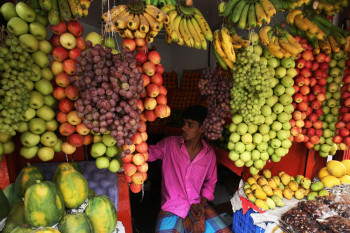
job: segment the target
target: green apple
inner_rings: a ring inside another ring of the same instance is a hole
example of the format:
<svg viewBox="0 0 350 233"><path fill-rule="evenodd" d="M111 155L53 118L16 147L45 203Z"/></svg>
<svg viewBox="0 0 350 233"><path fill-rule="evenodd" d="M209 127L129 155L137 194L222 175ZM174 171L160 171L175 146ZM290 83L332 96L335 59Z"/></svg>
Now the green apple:
<svg viewBox="0 0 350 233"><path fill-rule="evenodd" d="M96 160L96 167L99 169L104 169L109 167L109 163L110 163L108 158L106 157L98 157Z"/></svg>
<svg viewBox="0 0 350 233"><path fill-rule="evenodd" d="M290 95L293 96L295 92L295 91L294 87L288 87L287 89L286 87L285 93Z"/></svg>
<svg viewBox="0 0 350 233"><path fill-rule="evenodd" d="M287 75L294 78L297 74L297 70L293 67L292 68L288 68L287 70L287 74L285 75Z"/></svg>
<svg viewBox="0 0 350 233"><path fill-rule="evenodd" d="M29 129L31 133L36 134L38 135L43 133L44 131L45 133L46 128L46 124L44 120L40 118L34 118L29 121Z"/></svg>
<svg viewBox="0 0 350 233"><path fill-rule="evenodd" d="M47 80L50 81L54 78L54 74L52 72L50 68L43 68L45 69L41 69L41 76L42 78Z"/></svg>
<svg viewBox="0 0 350 233"><path fill-rule="evenodd" d="M274 153L271 157L272 161L277 163L278 162L281 160L281 157L280 157L275 154Z"/></svg>
<svg viewBox="0 0 350 233"><path fill-rule="evenodd" d="M109 171L114 173L119 171L120 167L120 164L118 160L116 159L112 159L109 164L108 169Z"/></svg>
<svg viewBox="0 0 350 233"><path fill-rule="evenodd" d="M118 146L113 145L115 146L108 146L106 150L106 155L109 157L113 157L117 155L119 151L117 147Z"/></svg>
<svg viewBox="0 0 350 233"><path fill-rule="evenodd" d="M248 36L251 38L249 38L252 44L253 46L254 44L254 47L258 46L259 42L259 37L258 33L254 32L253 32Z"/></svg>
<svg viewBox="0 0 350 233"><path fill-rule="evenodd" d="M25 84L30 92L31 91L32 91L34 87L34 83L30 80L26 80L25 83Z"/></svg>
<svg viewBox="0 0 350 233"><path fill-rule="evenodd" d="M260 57L263 52L263 50L261 46L257 45L253 47L253 53L259 56ZM262 57L261 60L263 58L264 59L266 58ZM267 63L267 60L266 61Z"/></svg>
<svg viewBox="0 0 350 233"><path fill-rule="evenodd" d="M37 22L33 22L29 24L29 32L39 40L45 40L47 36L47 31L44 25L41 24Z"/></svg>
<svg viewBox="0 0 350 233"><path fill-rule="evenodd" d="M15 143L13 141L9 141L4 143L3 144L3 149L4 149L3 153L6 154L10 154L14 152L15 150Z"/></svg>
<svg viewBox="0 0 350 233"><path fill-rule="evenodd" d="M36 91L31 91L30 95L29 106L29 107L34 109L38 109L43 106L44 102L44 96L40 93Z"/></svg>
<svg viewBox="0 0 350 233"><path fill-rule="evenodd" d="M337 66L341 68L341 69L345 69L346 63L346 59L342 59L338 61Z"/></svg>
<svg viewBox="0 0 350 233"><path fill-rule="evenodd" d="M229 158L233 161L237 161L239 158L239 154L234 151L230 151L229 154Z"/></svg>
<svg viewBox="0 0 350 233"><path fill-rule="evenodd" d="M45 95L49 95L52 94L53 90L53 86L52 86L51 82L45 79L41 79L41 80L35 82L35 89L41 93L41 94L45 96Z"/></svg>
<svg viewBox="0 0 350 233"><path fill-rule="evenodd" d="M50 121L55 118L55 113L53 109L46 105L44 105L36 111L36 113L37 117L38 117L46 121Z"/></svg>
<svg viewBox="0 0 350 233"><path fill-rule="evenodd" d="M293 87L294 83L294 81L292 77L287 75L285 76L281 79L281 83L284 87L288 88L289 87Z"/></svg>
<svg viewBox="0 0 350 233"><path fill-rule="evenodd" d="M63 143L64 142L60 139L58 139L56 144L55 144L53 148L55 152L61 152L61 147Z"/></svg>
<svg viewBox="0 0 350 233"><path fill-rule="evenodd" d="M100 142L96 143L94 143L91 148L91 156L95 158L99 157L105 154L106 150L106 145L104 143Z"/></svg>
<svg viewBox="0 0 350 233"><path fill-rule="evenodd" d="M16 36L20 36L20 35L28 33L29 28L27 23L20 18L18 17L14 17L10 19L7 24L7 29L12 35Z"/></svg>
<svg viewBox="0 0 350 233"><path fill-rule="evenodd" d="M295 67L295 63L294 58L290 57L292 58L284 58L281 60L281 64L284 68L289 69L289 68L293 68Z"/></svg>
<svg viewBox="0 0 350 233"><path fill-rule="evenodd" d="M114 146L116 144L116 140L111 136L108 134L107 135L103 135L102 138L102 140L103 144L107 146L108 147Z"/></svg>
<svg viewBox="0 0 350 233"><path fill-rule="evenodd" d="M46 130L48 131L52 131L52 132L56 130L58 127L58 122L54 119L51 120L46 122Z"/></svg>
<svg viewBox="0 0 350 233"><path fill-rule="evenodd" d="M245 163L246 168L247 167L251 167L254 163L254 161L250 160L246 162Z"/></svg>
<svg viewBox="0 0 350 233"><path fill-rule="evenodd" d="M30 77L30 81L31 81L35 82L40 80L41 78L41 70L39 66L35 64L33 64L31 65L33 73L34 74Z"/></svg>
<svg viewBox="0 0 350 233"><path fill-rule="evenodd" d="M288 105L292 103L293 101L293 100L292 96L291 96L287 94L283 94L282 97L281 95L279 100L281 104L285 106L286 105Z"/></svg>
<svg viewBox="0 0 350 233"><path fill-rule="evenodd" d="M88 40L92 42L92 46L96 45L97 44L102 44L102 39L100 35L101 34L99 34L95 32L91 32L85 37L85 41L89 41Z"/></svg>
<svg viewBox="0 0 350 233"><path fill-rule="evenodd" d="M36 13L34 9L30 6L27 4L23 2L20 2L16 4L16 12L19 17L29 23L34 21L36 17Z"/></svg>
<svg viewBox="0 0 350 233"><path fill-rule="evenodd" d="M43 133L41 136L41 140L40 140L43 145L47 147L52 147L56 144L58 139L55 133L53 132L48 131L48 132Z"/></svg>
<svg viewBox="0 0 350 233"><path fill-rule="evenodd" d="M37 145L40 141L40 136L32 133L28 131L24 133L20 136L20 140L22 144L23 145L27 147L31 147Z"/></svg>
<svg viewBox="0 0 350 233"><path fill-rule="evenodd" d="M0 141L1 143L5 143L10 140L12 136L8 134L1 132L0 133Z"/></svg>
<svg viewBox="0 0 350 233"><path fill-rule="evenodd" d="M264 164L262 160L258 160L254 162L254 166L257 170L261 170L264 166Z"/></svg>
<svg viewBox="0 0 350 233"><path fill-rule="evenodd" d="M291 104L287 104L289 105L284 106L284 111L287 113L292 114L294 111L294 106Z"/></svg>
<svg viewBox="0 0 350 233"><path fill-rule="evenodd" d="M17 132L22 133L23 133L29 130L29 127L28 122L24 121L20 121L18 124Z"/></svg>
<svg viewBox="0 0 350 233"><path fill-rule="evenodd" d="M29 34L24 34L20 36L19 39L25 46L24 50L25 49L28 52L32 53L38 50L39 48L39 42L33 35Z"/></svg>
<svg viewBox="0 0 350 233"><path fill-rule="evenodd" d="M53 148L49 147L43 147L39 149L37 154L40 159L45 162L46 161L52 160L54 156L55 152Z"/></svg>
<svg viewBox="0 0 350 233"><path fill-rule="evenodd" d="M35 20L35 22L37 22L41 24L46 27L49 23L48 20L48 18L39 14L37 14Z"/></svg>
<svg viewBox="0 0 350 233"><path fill-rule="evenodd" d="M6 21L9 21L11 18L16 17L17 17L16 8L15 4L14 4L11 2L7 2L5 3L1 6L0 11Z"/></svg>
<svg viewBox="0 0 350 233"><path fill-rule="evenodd" d="M280 60L274 57L273 57L269 59L268 60L268 66L270 66L274 68L278 67L280 64Z"/></svg>
<svg viewBox="0 0 350 233"><path fill-rule="evenodd" d="M274 89L274 93L276 96L280 96L284 94L285 92L285 88L282 84L278 84Z"/></svg>
<svg viewBox="0 0 350 233"><path fill-rule="evenodd" d="M36 114L36 111L32 108L29 107L26 111L25 113L21 118L21 120L26 121L26 122L34 118Z"/></svg>
<svg viewBox="0 0 350 233"><path fill-rule="evenodd" d="M31 146L29 147L25 146L20 149L20 155L27 159L31 159L35 157L37 154L39 147L37 146Z"/></svg>
<svg viewBox="0 0 350 233"><path fill-rule="evenodd" d="M49 41L45 40L40 40L39 43L39 50L47 54L50 54L52 50L52 46Z"/></svg>
<svg viewBox="0 0 350 233"><path fill-rule="evenodd" d="M239 141L240 139L240 135L237 133L235 132L231 134L229 138L229 141L235 143Z"/></svg>
<svg viewBox="0 0 350 233"><path fill-rule="evenodd" d="M276 75L278 78L282 78L286 75L287 71L286 68L285 68L281 66L277 68L276 71Z"/></svg>
<svg viewBox="0 0 350 233"><path fill-rule="evenodd" d="M48 95L44 96L44 104L52 108L55 106L56 106L56 99L51 95Z"/></svg>
<svg viewBox="0 0 350 233"><path fill-rule="evenodd" d="M118 50L114 49L112 49L112 54L119 54L120 52Z"/></svg>
<svg viewBox="0 0 350 233"><path fill-rule="evenodd" d="M93 143L95 143L102 142L102 136L100 135L94 135L93 138Z"/></svg>
<svg viewBox="0 0 350 233"><path fill-rule="evenodd" d="M35 64L36 64L41 68L45 68L49 66L50 62L48 58L47 54L43 53L45 52L39 51L35 51L37 52L32 53L32 56L31 54L33 61L34 59Z"/></svg>
<svg viewBox="0 0 350 233"><path fill-rule="evenodd" d="M109 48L115 49L116 47L116 43L113 37L108 37L106 38L105 38L104 42L104 46L107 47L111 47Z"/></svg>

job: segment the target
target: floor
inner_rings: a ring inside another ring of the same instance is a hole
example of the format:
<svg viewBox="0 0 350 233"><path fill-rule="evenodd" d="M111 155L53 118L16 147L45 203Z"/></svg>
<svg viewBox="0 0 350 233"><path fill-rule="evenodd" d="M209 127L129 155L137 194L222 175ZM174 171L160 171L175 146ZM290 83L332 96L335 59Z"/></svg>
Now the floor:
<svg viewBox="0 0 350 233"><path fill-rule="evenodd" d="M161 162L159 161L149 162L148 178L144 186L144 191L137 194L130 193L131 211L132 215L133 233L154 233L156 224L157 216L160 209L160 204ZM218 167L218 180L214 194L215 198L213 201L209 203L217 212L219 214L225 214L229 222L232 218L229 217L233 215L230 200L237 189L240 179L240 177L235 174L224 166L220 165ZM148 143L153 144L162 138L162 135L150 135Z"/></svg>

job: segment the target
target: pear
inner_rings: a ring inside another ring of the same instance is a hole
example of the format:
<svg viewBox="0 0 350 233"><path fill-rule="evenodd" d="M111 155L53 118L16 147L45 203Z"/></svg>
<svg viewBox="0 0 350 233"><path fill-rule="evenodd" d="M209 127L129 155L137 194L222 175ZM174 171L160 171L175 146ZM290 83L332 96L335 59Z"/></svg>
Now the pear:
<svg viewBox="0 0 350 233"><path fill-rule="evenodd" d="M320 181L316 181L318 182L313 183L310 188L312 192L318 192L324 188L324 186L322 182Z"/></svg>
<svg viewBox="0 0 350 233"><path fill-rule="evenodd" d="M273 195L271 198L275 203L277 207L281 207L285 206L285 204L283 200L284 199L276 195Z"/></svg>
<svg viewBox="0 0 350 233"><path fill-rule="evenodd" d="M255 203L257 199L256 198L252 193L249 193L247 196L248 199L253 203Z"/></svg>
<svg viewBox="0 0 350 233"><path fill-rule="evenodd" d="M319 191L318 196L329 196L329 192L325 189L323 189Z"/></svg>
<svg viewBox="0 0 350 233"><path fill-rule="evenodd" d="M269 179L268 180L268 184L272 189L276 189L277 187L277 185L275 181L271 178Z"/></svg>
<svg viewBox="0 0 350 233"><path fill-rule="evenodd" d="M305 190L303 189L297 189L299 190L295 191L295 195L294 193L296 199L300 200L303 199L305 194Z"/></svg>
<svg viewBox="0 0 350 233"><path fill-rule="evenodd" d="M248 189L244 190L245 195L248 196L248 194L252 193L252 190L251 189Z"/></svg>
<svg viewBox="0 0 350 233"><path fill-rule="evenodd" d="M295 181L299 184L301 183L301 180L305 177L302 175L298 175L295 177Z"/></svg>
<svg viewBox="0 0 350 233"><path fill-rule="evenodd" d="M250 189L251 186L247 183L244 185L244 190L249 189Z"/></svg>
<svg viewBox="0 0 350 233"><path fill-rule="evenodd" d="M268 204L269 209L275 209L276 208L276 204L275 203L271 198L267 198L266 200L267 206Z"/></svg>
<svg viewBox="0 0 350 233"><path fill-rule="evenodd" d="M257 189L261 189L261 187L257 184L252 184L251 186L251 190L253 190L253 191Z"/></svg>
<svg viewBox="0 0 350 233"><path fill-rule="evenodd" d="M249 177L247 180L247 183L250 185L257 183L257 182L253 177Z"/></svg>
<svg viewBox="0 0 350 233"><path fill-rule="evenodd" d="M307 200L315 200L318 195L318 193L316 192L310 192L307 196Z"/></svg>
<svg viewBox="0 0 350 233"><path fill-rule="evenodd" d="M283 193L281 189L276 189L274 190L273 191L273 195L275 195L281 198L282 200L283 198Z"/></svg>

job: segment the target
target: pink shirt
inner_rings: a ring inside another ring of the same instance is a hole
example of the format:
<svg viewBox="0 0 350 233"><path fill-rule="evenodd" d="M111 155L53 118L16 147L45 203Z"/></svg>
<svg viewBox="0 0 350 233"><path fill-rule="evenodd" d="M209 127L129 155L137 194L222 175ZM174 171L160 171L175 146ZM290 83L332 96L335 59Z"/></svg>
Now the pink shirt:
<svg viewBox="0 0 350 233"><path fill-rule="evenodd" d="M154 161L158 159L162 159L162 192L161 209L175 214L183 218L186 217L192 204L200 202L201 197L206 197L209 201L214 199L213 195L217 178L216 156L213 149L208 146L206 142L202 139L203 148L191 162L182 136L172 136L164 139L157 143L157 145L149 145L149 161Z"/></svg>

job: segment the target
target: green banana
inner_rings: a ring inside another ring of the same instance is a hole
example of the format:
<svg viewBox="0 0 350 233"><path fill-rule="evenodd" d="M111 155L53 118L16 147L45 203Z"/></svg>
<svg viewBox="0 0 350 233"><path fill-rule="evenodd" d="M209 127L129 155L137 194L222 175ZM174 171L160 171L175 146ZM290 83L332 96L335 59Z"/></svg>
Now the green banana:
<svg viewBox="0 0 350 233"><path fill-rule="evenodd" d="M332 34L335 40L341 45L346 45L347 42L346 39L341 32L337 31L333 31Z"/></svg>
<svg viewBox="0 0 350 233"><path fill-rule="evenodd" d="M235 23L237 23L239 20L244 7L248 2L245 0L241 0L233 10L232 15L232 21Z"/></svg>
<svg viewBox="0 0 350 233"><path fill-rule="evenodd" d="M160 0L152 0L151 3L151 5L157 6L159 1Z"/></svg>
<svg viewBox="0 0 350 233"><path fill-rule="evenodd" d="M213 45L212 46L212 50L215 57L219 65L225 70L229 69L228 68L226 64L223 60L219 55L215 49Z"/></svg>
<svg viewBox="0 0 350 233"><path fill-rule="evenodd" d="M223 15L223 13L226 7L227 3L223 1L218 5L218 13L221 18Z"/></svg>
<svg viewBox="0 0 350 233"><path fill-rule="evenodd" d="M250 7L251 4L249 3L245 5L242 11L238 24L238 28L243 29L245 29L247 23L248 11Z"/></svg>
<svg viewBox="0 0 350 233"><path fill-rule="evenodd" d="M288 3L283 0L280 0L280 4L281 4L283 10L288 11L289 9Z"/></svg>
<svg viewBox="0 0 350 233"><path fill-rule="evenodd" d="M58 0L58 4L61 17L61 20L67 22L69 22L72 18L72 17L69 5L67 1L68 0Z"/></svg>
<svg viewBox="0 0 350 233"><path fill-rule="evenodd" d="M192 17L194 12L194 7L192 6L189 7L185 5L185 1L184 0L180 0L178 6L179 11L183 13L185 16L189 16Z"/></svg>
<svg viewBox="0 0 350 233"><path fill-rule="evenodd" d="M160 9L166 14L167 14L172 11L176 10L176 6L171 4L168 4L164 6Z"/></svg>
<svg viewBox="0 0 350 233"><path fill-rule="evenodd" d="M172 4L171 0L166 0L165 3L166 1L166 5L171 4Z"/></svg>
<svg viewBox="0 0 350 233"><path fill-rule="evenodd" d="M159 0L158 5L156 6L161 7L162 7L166 5L166 4L165 0Z"/></svg>
<svg viewBox="0 0 350 233"><path fill-rule="evenodd" d="M230 35L232 36L236 34L236 29L235 31L234 24L232 23L227 23L226 27L229 31Z"/></svg>
<svg viewBox="0 0 350 233"><path fill-rule="evenodd" d="M331 23L333 22L331 22L325 18L322 17L322 16L315 14L317 15L314 15L313 19L314 19L318 22L322 24L326 27L333 28L334 25Z"/></svg>
<svg viewBox="0 0 350 233"><path fill-rule="evenodd" d="M225 17L229 16L232 11L234 7L237 3L238 2L240 1L238 0L229 0L223 12L223 16L227 16Z"/></svg>
<svg viewBox="0 0 350 233"><path fill-rule="evenodd" d="M39 0L32 0L32 2L31 6L35 9L36 13L40 13L41 9L39 2Z"/></svg>
<svg viewBox="0 0 350 233"><path fill-rule="evenodd" d="M331 28L326 26L315 19L315 17L311 19L311 23L312 22L315 24L328 36L331 34Z"/></svg>
<svg viewBox="0 0 350 233"><path fill-rule="evenodd" d="M256 26L256 19L255 6L255 2L251 2L250 7L249 5L248 18L248 27L251 28L255 28Z"/></svg>
<svg viewBox="0 0 350 233"><path fill-rule="evenodd" d="M289 27L290 31L290 32L292 35L296 35L297 34L296 27L293 25Z"/></svg>
<svg viewBox="0 0 350 233"><path fill-rule="evenodd" d="M271 4L272 3L276 10L276 12L280 12L282 9L282 5L280 1L281 0L270 0Z"/></svg>
<svg viewBox="0 0 350 233"><path fill-rule="evenodd" d="M58 24L60 20L60 16L58 6L57 0L51 0L51 3L52 7L48 14L48 20L50 24L54 26Z"/></svg>

